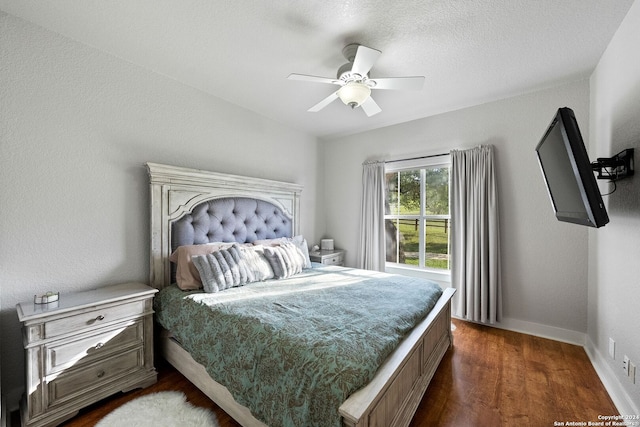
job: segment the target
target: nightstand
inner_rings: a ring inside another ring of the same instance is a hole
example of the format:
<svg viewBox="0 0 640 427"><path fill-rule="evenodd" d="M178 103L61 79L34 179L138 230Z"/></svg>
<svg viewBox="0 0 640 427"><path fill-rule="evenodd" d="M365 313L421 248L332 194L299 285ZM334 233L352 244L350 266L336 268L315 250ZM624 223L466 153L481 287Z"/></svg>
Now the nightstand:
<svg viewBox="0 0 640 427"><path fill-rule="evenodd" d="M25 352L26 392L21 405L22 425L31 427L54 426L75 415L80 409L117 392L148 386L156 382L157 376L153 360L153 298L157 290L141 283L126 283L82 292L61 293L58 301L47 304L36 304L32 301L17 304L17 315L23 326L23 341Z"/></svg>
<svg viewBox="0 0 640 427"><path fill-rule="evenodd" d="M334 250L327 250L309 251L310 261L321 263L327 265L333 265L344 266L344 260L345 250L336 249Z"/></svg>

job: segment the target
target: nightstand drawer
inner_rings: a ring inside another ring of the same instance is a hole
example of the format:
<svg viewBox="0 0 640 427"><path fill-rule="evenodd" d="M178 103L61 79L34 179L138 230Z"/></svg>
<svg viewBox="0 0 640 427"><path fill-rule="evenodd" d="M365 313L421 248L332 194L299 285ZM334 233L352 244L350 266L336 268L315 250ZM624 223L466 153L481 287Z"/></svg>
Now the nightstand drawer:
<svg viewBox="0 0 640 427"><path fill-rule="evenodd" d="M344 261L343 255L344 254L340 253L329 257L323 258L322 263L328 265L342 265Z"/></svg>
<svg viewBox="0 0 640 427"><path fill-rule="evenodd" d="M46 369L46 373L49 374L65 369L90 363L97 359L102 358L115 351L129 347L143 345L144 335L143 321L139 320L133 324L126 326L120 325L116 328L85 338L45 348L47 355L46 359L47 363Z"/></svg>
<svg viewBox="0 0 640 427"><path fill-rule="evenodd" d="M55 320L49 321L45 323L45 338L49 338L68 333L76 333L81 330L87 328L97 328L104 324L128 317L133 316L138 316L144 313L145 309L145 305L144 301L137 301L109 307L105 307L90 311Z"/></svg>
<svg viewBox="0 0 640 427"><path fill-rule="evenodd" d="M345 251L340 249L336 249L332 250L325 250L313 251L309 252L310 259L312 262L316 262L321 263L325 265L334 265L343 266L345 259Z"/></svg>
<svg viewBox="0 0 640 427"><path fill-rule="evenodd" d="M78 395L85 394L90 390L98 388L115 379L144 368L144 349L140 347L112 357L103 360L91 366L87 366L81 369L72 369L62 373L48 383L49 393L49 406L54 406Z"/></svg>

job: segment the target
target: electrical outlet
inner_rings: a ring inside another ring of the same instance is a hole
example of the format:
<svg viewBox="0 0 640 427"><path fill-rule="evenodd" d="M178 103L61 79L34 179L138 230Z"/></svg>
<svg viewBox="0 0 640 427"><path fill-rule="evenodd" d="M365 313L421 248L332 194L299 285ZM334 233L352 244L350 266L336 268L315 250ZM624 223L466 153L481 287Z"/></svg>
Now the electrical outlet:
<svg viewBox="0 0 640 427"><path fill-rule="evenodd" d="M628 357L629 356L624 355L623 360L623 369L625 372L628 377L630 373L630 365L629 367L630 361Z"/></svg>
<svg viewBox="0 0 640 427"><path fill-rule="evenodd" d="M609 338L609 354L612 359L615 359L615 341L611 338Z"/></svg>
<svg viewBox="0 0 640 427"><path fill-rule="evenodd" d="M636 382L636 366L631 361L630 363L630 370L629 375L633 384L637 383Z"/></svg>

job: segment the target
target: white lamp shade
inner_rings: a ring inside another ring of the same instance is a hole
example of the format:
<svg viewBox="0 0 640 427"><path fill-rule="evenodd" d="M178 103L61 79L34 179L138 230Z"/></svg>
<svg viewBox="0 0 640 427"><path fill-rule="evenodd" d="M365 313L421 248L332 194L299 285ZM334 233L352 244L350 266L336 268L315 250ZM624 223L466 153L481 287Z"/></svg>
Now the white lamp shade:
<svg viewBox="0 0 640 427"><path fill-rule="evenodd" d="M370 96L371 90L368 86L362 83L356 82L349 82L338 90L337 94L344 104L354 107L360 106L366 99Z"/></svg>

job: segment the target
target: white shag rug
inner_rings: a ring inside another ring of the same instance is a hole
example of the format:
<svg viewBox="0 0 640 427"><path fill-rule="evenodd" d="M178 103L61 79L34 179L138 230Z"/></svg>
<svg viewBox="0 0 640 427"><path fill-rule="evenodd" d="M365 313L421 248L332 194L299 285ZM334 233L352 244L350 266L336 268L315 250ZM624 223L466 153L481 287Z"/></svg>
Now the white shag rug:
<svg viewBox="0 0 640 427"><path fill-rule="evenodd" d="M115 409L98 423L95 427L173 427L177 426L184 427L219 427L217 419L214 413L208 409L194 406L186 401L186 396L181 392L170 391L155 393L139 397Z"/></svg>

